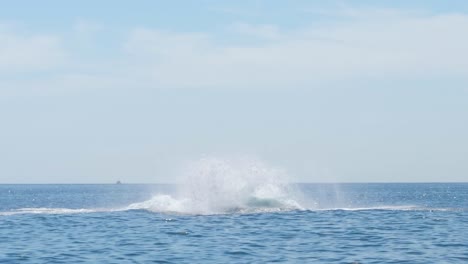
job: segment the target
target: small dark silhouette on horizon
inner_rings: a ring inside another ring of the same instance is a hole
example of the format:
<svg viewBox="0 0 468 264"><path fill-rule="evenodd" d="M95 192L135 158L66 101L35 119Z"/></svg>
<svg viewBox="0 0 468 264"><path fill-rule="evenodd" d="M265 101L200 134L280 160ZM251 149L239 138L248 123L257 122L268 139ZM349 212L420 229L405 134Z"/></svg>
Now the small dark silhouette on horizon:
<svg viewBox="0 0 468 264"><path fill-rule="evenodd" d="M115 182L117 183L115 184L122 184L120 180L119 180Z"/></svg>

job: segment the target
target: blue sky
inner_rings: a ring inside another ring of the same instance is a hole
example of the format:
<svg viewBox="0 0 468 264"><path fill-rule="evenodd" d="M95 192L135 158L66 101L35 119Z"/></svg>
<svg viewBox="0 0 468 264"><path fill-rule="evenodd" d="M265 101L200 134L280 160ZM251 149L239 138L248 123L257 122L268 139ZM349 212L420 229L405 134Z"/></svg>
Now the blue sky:
<svg viewBox="0 0 468 264"><path fill-rule="evenodd" d="M45 1L11 1L0 8L0 183L102 183L120 180L124 182L172 182L185 164L203 157L252 157L286 170L294 181L321 182L467 181L468 175L468 2L461 1L139 1L135 4L127 1L81 1L75 2Z"/></svg>

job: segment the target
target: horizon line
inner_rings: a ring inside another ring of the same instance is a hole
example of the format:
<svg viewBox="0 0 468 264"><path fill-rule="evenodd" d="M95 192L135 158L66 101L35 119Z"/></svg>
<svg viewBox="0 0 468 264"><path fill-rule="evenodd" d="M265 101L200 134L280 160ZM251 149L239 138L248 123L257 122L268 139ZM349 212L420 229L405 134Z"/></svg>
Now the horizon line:
<svg viewBox="0 0 468 264"><path fill-rule="evenodd" d="M291 184L406 184L426 184L449 183L468 183L468 181L426 181L428 182L420 181L395 182L377 181L371 181L367 182L363 181L358 181L354 182L291 182ZM0 185L178 185L183 183L159 183L155 182L151 183L127 182L119 182L121 183L114 182L112 183L106 182L104 183L0 183Z"/></svg>

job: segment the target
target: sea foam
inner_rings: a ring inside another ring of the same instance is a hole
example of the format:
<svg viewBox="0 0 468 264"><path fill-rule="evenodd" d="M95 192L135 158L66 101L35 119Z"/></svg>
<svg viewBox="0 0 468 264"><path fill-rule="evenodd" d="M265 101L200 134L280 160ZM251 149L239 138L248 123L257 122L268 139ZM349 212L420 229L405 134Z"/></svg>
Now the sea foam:
<svg viewBox="0 0 468 264"><path fill-rule="evenodd" d="M169 212L193 214L205 214L267 212L291 210L303 210L304 208L297 199L299 192L293 185L289 184L285 173L279 170L268 166L264 163L256 160L244 159L231 159L205 158L191 164L181 179L177 192L173 195L155 195L150 200L129 205L127 209L143 209L158 212Z"/></svg>

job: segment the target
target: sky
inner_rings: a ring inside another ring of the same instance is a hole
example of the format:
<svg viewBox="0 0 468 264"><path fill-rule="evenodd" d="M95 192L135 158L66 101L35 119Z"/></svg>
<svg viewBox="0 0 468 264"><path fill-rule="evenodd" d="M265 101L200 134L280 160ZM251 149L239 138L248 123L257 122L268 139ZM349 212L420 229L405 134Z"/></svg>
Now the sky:
<svg viewBox="0 0 468 264"><path fill-rule="evenodd" d="M216 1L212 0L188 1L105 1L19 0L3 2L0 11L0 183L112 183L118 180L128 183L172 183L186 164L207 157L230 159L245 157L260 160L275 168L281 168L296 182L468 182L468 0L361 1Z"/></svg>

